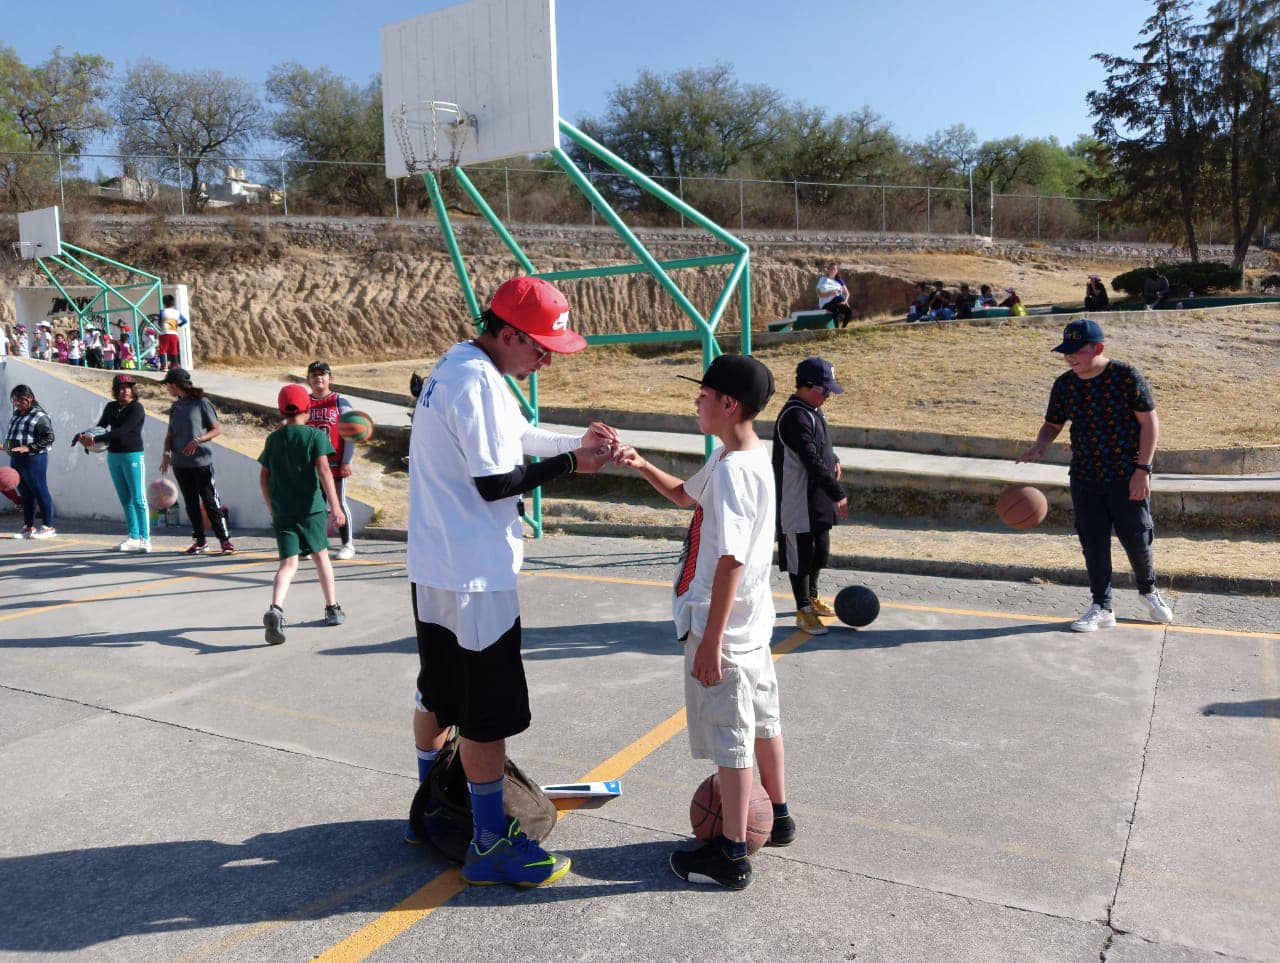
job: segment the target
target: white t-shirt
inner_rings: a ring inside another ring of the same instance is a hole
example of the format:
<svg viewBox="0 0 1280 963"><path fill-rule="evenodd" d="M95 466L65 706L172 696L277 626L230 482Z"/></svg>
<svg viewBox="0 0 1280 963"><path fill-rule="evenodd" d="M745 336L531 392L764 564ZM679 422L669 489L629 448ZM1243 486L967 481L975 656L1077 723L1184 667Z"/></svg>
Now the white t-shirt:
<svg viewBox="0 0 1280 963"><path fill-rule="evenodd" d="M440 360L422 388L414 414L411 434L407 570L412 583L457 592L513 591L522 561L522 528L517 512L518 495L485 502L472 479L508 473L523 463L525 454L547 456L577 449L580 439L535 428L526 421L515 397L489 356L470 342L454 345Z"/></svg>
<svg viewBox="0 0 1280 963"><path fill-rule="evenodd" d="M821 307L838 295L843 292L843 286L841 282L826 275L822 275L818 280L817 285L817 293L819 306Z"/></svg>
<svg viewBox="0 0 1280 963"><path fill-rule="evenodd" d="M677 569L673 597L673 616L678 638L690 632L703 636L710 607L712 585L719 557L730 555L744 565L723 638L723 647L729 651L743 651L769 644L776 616L770 587L775 531L775 504L773 472L768 448L762 444L755 448L727 453L720 447L693 477L684 483L684 489L697 503Z"/></svg>

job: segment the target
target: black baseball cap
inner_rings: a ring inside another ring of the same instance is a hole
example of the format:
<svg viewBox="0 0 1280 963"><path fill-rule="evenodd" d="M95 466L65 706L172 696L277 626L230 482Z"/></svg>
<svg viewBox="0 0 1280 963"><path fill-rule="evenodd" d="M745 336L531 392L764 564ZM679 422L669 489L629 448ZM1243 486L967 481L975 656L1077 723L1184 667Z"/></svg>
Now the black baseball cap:
<svg viewBox="0 0 1280 963"><path fill-rule="evenodd" d="M814 356L805 359L798 364L796 370L797 385L811 385L824 388L828 393L839 394L844 392L843 387L836 381L832 364L821 357Z"/></svg>
<svg viewBox="0 0 1280 963"><path fill-rule="evenodd" d="M326 373L331 373L330 365L326 361L320 360L316 360L311 363L306 370L308 374L319 372Z"/></svg>
<svg viewBox="0 0 1280 963"><path fill-rule="evenodd" d="M1102 328L1097 322L1090 319L1080 319L1069 323L1064 327L1062 343L1050 350L1054 352L1069 354L1074 353L1080 350L1087 344L1104 342L1105 338Z"/></svg>
<svg viewBox="0 0 1280 963"><path fill-rule="evenodd" d="M699 379L681 375L676 376L729 396L757 413L764 409L775 390L774 380L771 372L764 364L749 356L733 354L723 354L715 359Z"/></svg>
<svg viewBox="0 0 1280 963"><path fill-rule="evenodd" d="M190 373L181 368L170 368L162 380L162 384L190 384L192 379Z"/></svg>

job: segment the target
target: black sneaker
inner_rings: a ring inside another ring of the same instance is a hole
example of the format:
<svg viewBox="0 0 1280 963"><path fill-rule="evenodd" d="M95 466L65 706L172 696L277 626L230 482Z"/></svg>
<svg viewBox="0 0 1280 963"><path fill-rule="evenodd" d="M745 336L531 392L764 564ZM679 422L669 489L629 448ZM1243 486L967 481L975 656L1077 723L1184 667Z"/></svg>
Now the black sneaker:
<svg viewBox="0 0 1280 963"><path fill-rule="evenodd" d="M345 620L345 615L340 604L326 605L324 616L324 623L328 626L336 626L342 624Z"/></svg>
<svg viewBox="0 0 1280 963"><path fill-rule="evenodd" d="M283 610L273 604L263 616L263 622L265 629L265 637L268 644L275 645L284 643L286 638L284 629L286 625Z"/></svg>
<svg viewBox="0 0 1280 963"><path fill-rule="evenodd" d="M752 868L748 858L732 859L724 853L719 843L719 836L696 850L682 850L672 853L670 859L671 868L678 877L686 881L703 884L720 885L733 890L744 890L752 880Z"/></svg>
<svg viewBox="0 0 1280 963"><path fill-rule="evenodd" d="M772 830L766 845L774 847L784 847L794 841L796 834L796 828L794 819L790 814L774 818Z"/></svg>

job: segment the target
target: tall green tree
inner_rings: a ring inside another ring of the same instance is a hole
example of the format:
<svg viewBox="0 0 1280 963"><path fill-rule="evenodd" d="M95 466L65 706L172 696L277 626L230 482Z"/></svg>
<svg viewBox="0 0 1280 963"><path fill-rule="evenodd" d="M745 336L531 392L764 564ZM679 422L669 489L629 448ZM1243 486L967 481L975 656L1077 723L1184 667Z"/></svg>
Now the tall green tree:
<svg viewBox="0 0 1280 963"><path fill-rule="evenodd" d="M827 185L882 178L887 172L902 166L903 150L901 142L884 120L868 108L829 117L822 108L793 102L774 123L776 135L756 162L758 172L769 178L814 182L818 185L809 192L809 203L825 204L837 189Z"/></svg>
<svg viewBox="0 0 1280 963"><path fill-rule="evenodd" d="M1229 210L1233 236L1233 268L1241 270L1250 245L1265 215L1276 211L1280 203L1280 182L1276 179L1280 164L1280 0L1221 0L1210 7L1205 44L1216 53L1217 81L1211 106L1219 133L1216 155L1221 158L1222 190Z"/></svg>
<svg viewBox="0 0 1280 963"><path fill-rule="evenodd" d="M310 158L334 162L373 162L383 157L383 121L380 83L375 80L363 86L326 68L310 69L289 61L273 67L266 79L266 90L274 112L270 125L275 138L301 159L294 161L292 170L312 196L324 201L354 205L367 212L382 213L389 202L384 167L336 163L309 163Z"/></svg>
<svg viewBox="0 0 1280 963"><path fill-rule="evenodd" d="M116 116L120 126L119 151L125 155L154 158L161 171L180 168L186 180L193 208L203 204L200 188L202 167L212 161L224 160L247 148L262 130L265 112L251 82L213 70L176 71L148 58L129 66L116 94Z"/></svg>
<svg viewBox="0 0 1280 963"><path fill-rule="evenodd" d="M112 64L98 54L66 53L59 46L43 64L26 66L12 49L0 44L0 149L12 151L55 152L75 158L93 135L108 130L112 116L103 108ZM29 207L41 201L56 177L57 163L53 158L8 156L0 159L0 191L17 206Z"/></svg>
<svg viewBox="0 0 1280 963"><path fill-rule="evenodd" d="M1209 163L1216 132L1212 107L1213 65L1206 52L1203 28L1193 22L1191 0L1155 0L1155 10L1139 32L1144 39L1134 46L1136 57L1095 54L1108 73L1102 90L1089 92L1088 101L1095 117L1094 134L1105 149L1097 154L1111 165L1116 179L1109 185L1114 199L1112 212L1141 218L1159 227L1168 225L1172 214L1193 260L1200 259L1195 220L1202 214L1207 192L1211 192Z"/></svg>

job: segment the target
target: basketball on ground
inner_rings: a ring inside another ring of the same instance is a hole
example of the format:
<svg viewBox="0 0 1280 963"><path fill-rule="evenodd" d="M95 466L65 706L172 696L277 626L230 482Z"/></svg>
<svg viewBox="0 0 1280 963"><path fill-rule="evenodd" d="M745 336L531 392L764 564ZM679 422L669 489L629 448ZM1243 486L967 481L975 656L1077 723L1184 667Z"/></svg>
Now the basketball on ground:
<svg viewBox="0 0 1280 963"><path fill-rule="evenodd" d="M835 597L833 606L837 616L841 622L852 627L862 627L868 625L877 618L880 610L879 600L875 593L867 587L852 585L840 590Z"/></svg>
<svg viewBox="0 0 1280 963"><path fill-rule="evenodd" d="M20 476L17 470L8 466L0 467L0 491L12 491L16 489L20 483Z"/></svg>
<svg viewBox="0 0 1280 963"><path fill-rule="evenodd" d="M1028 530L1037 526L1046 518L1048 511L1047 497L1034 486L1018 485L1009 485L1000 495L996 504L997 513L1003 522L1010 527L1017 530Z"/></svg>
<svg viewBox="0 0 1280 963"><path fill-rule="evenodd" d="M691 825L695 836L702 843L709 842L723 831L722 811L718 772L714 773L702 782L694 793L690 808ZM746 836L748 854L753 854L769 839L773 825L773 813L772 802L758 779L754 779L749 797Z"/></svg>
<svg viewBox="0 0 1280 963"><path fill-rule="evenodd" d="M373 422L369 415L357 410L350 410L343 413L339 418L338 431L341 436L356 442L366 442L371 438L373 431Z"/></svg>
<svg viewBox="0 0 1280 963"><path fill-rule="evenodd" d="M158 477L148 485L147 499L150 506L155 509L160 510L166 509L176 504L178 497L178 488L170 479L163 477Z"/></svg>

